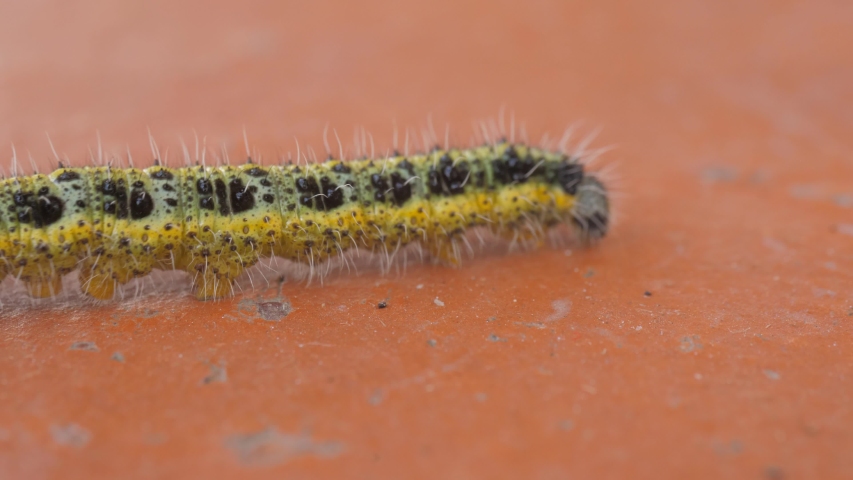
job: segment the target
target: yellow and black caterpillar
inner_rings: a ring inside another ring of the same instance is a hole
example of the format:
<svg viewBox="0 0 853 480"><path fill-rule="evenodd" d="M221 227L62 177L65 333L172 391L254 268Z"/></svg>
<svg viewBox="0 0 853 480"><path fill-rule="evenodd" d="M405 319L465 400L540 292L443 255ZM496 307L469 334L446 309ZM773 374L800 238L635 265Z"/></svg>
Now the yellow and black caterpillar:
<svg viewBox="0 0 853 480"><path fill-rule="evenodd" d="M147 169L101 167L59 168L51 173L12 177L0 180L0 277L13 276L24 282L32 297L50 297L61 291L62 277L78 269L83 292L98 299L110 299L119 286L156 269L186 270L192 275L195 294L200 300L231 296L235 279L262 257L276 256L313 265L354 248L388 251L418 241L437 259L454 265L459 259L457 239L471 227L485 227L498 236L515 239L537 237L546 228L566 223L574 226L582 239L598 239L607 232L610 214L608 195L601 181L585 170L577 157L515 143L501 142L469 149L435 149L428 153L409 156L394 153L387 158L346 161L331 159L323 163L262 166L249 161L243 165L167 167L156 162Z"/></svg>

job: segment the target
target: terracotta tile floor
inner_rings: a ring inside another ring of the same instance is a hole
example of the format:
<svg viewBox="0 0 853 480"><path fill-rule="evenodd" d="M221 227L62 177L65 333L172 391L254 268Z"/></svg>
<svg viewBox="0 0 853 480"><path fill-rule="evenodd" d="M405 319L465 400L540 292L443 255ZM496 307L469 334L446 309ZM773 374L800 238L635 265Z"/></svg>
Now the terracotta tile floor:
<svg viewBox="0 0 853 480"><path fill-rule="evenodd" d="M551 248L529 254L481 255L458 270L410 264L405 275L384 277L374 270L332 277L322 286L291 282L220 303L199 303L177 292L106 306L0 310L0 478L244 478L249 473L270 478L850 478L853 474L853 315L853 113L853 4L846 2L723 1L577 2L260 2L52 2L3 2L0 9L0 143L28 151L44 166L51 155L45 134L76 163L83 164L99 130L105 150L149 158L147 128L175 154L195 130L239 153L244 126L260 153L295 151L294 138L322 150L322 132L328 121L350 146L354 126L367 127L380 151L391 146L393 125L424 128L429 113L441 131L447 121L457 142L467 144L472 121L496 115L501 105L514 109L533 139L583 119L582 132L604 127L594 145L618 145L602 162L616 166L619 224L606 241L592 250Z"/></svg>

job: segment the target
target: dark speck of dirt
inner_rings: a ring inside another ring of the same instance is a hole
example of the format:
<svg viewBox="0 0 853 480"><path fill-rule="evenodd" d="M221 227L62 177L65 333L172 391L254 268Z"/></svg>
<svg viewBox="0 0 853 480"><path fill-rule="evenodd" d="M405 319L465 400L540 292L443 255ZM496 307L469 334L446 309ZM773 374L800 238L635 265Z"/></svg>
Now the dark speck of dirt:
<svg viewBox="0 0 853 480"><path fill-rule="evenodd" d="M122 353L118 352L115 352L111 357L112 361L113 360L124 364L125 358Z"/></svg>
<svg viewBox="0 0 853 480"><path fill-rule="evenodd" d="M267 302L262 302L257 304L257 309L258 313L263 320L270 321L279 321L288 315L291 311L291 306L288 302L271 301Z"/></svg>
<svg viewBox="0 0 853 480"><path fill-rule="evenodd" d="M487 318L487 322L492 322L496 320L496 317L494 316Z"/></svg>
<svg viewBox="0 0 853 480"><path fill-rule="evenodd" d="M643 295L648 298L652 296L652 293L649 291L645 291Z"/></svg>
<svg viewBox="0 0 853 480"><path fill-rule="evenodd" d="M591 268L589 268L584 274L584 278L590 278L594 276L595 274L595 270Z"/></svg>
<svg viewBox="0 0 853 480"><path fill-rule="evenodd" d="M429 339L427 342L428 346L433 347L434 347L437 345L437 341L434 339Z"/></svg>
<svg viewBox="0 0 853 480"><path fill-rule="evenodd" d="M382 309L386 308L388 306L386 301L382 301L377 304L377 308Z"/></svg>
<svg viewBox="0 0 853 480"><path fill-rule="evenodd" d="M210 373L202 380L202 385L207 385L216 382L221 383L225 383L227 380L227 372L224 365L209 364Z"/></svg>
<svg viewBox="0 0 853 480"><path fill-rule="evenodd" d="M487 338L488 341L493 342L506 342L507 340L506 338L500 337L492 332Z"/></svg>
<svg viewBox="0 0 853 480"><path fill-rule="evenodd" d="M94 352L98 352L99 350L95 343L86 341L82 341L80 342L76 342L71 345L70 350L77 350Z"/></svg>

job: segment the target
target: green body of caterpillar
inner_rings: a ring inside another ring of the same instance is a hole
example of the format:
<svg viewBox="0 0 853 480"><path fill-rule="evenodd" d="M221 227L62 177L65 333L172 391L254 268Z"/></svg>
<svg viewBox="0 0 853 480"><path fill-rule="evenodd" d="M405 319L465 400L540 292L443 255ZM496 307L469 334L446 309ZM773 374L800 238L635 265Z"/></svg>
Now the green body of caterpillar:
<svg viewBox="0 0 853 480"><path fill-rule="evenodd" d="M397 155L381 160L329 161L320 164L263 166L255 165L169 168L157 165L146 169L101 167L61 168L51 173L0 180L0 280L8 274L24 281L32 297L49 297L60 291L62 276L79 269L83 292L100 299L111 298L119 285L152 272L153 268L187 270L194 278L194 289L199 299L220 298L231 294L234 280L262 257L276 256L313 265L352 248L391 251L413 242L420 242L438 259L455 265L459 257L455 239L470 227L485 226L502 237L535 237L542 228L561 223L574 223L583 237L598 238L607 233L609 206L606 190L594 176L586 174L576 158L519 144L500 143L471 149L440 151L406 157Z"/></svg>

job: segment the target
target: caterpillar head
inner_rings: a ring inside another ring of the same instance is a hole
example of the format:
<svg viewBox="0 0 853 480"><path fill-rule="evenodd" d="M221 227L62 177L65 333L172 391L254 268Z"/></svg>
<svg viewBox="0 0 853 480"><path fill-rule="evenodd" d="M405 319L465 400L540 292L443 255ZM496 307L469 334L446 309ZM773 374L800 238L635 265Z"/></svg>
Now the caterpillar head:
<svg viewBox="0 0 853 480"><path fill-rule="evenodd" d="M603 184L594 176L586 173L577 188L575 203L572 210L572 223L577 231L580 239L583 243L591 243L601 239L606 235L610 221L610 207L608 193Z"/></svg>

